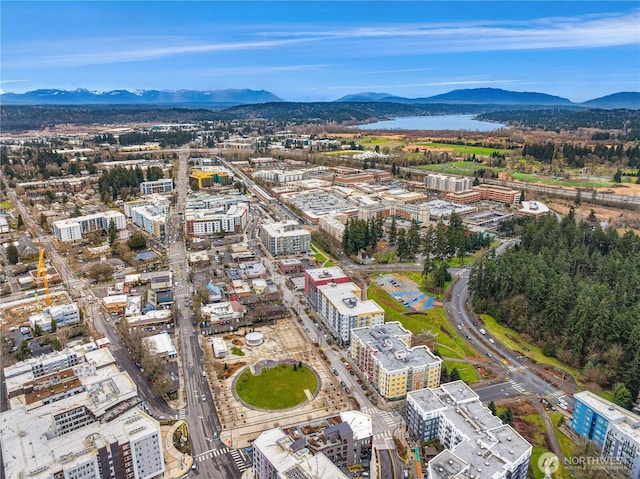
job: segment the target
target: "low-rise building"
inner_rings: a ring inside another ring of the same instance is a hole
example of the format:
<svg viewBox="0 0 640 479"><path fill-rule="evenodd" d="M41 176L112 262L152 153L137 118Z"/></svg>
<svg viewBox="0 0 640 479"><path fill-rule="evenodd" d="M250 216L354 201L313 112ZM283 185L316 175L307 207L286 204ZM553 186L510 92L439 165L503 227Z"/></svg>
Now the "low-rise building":
<svg viewBox="0 0 640 479"><path fill-rule="evenodd" d="M550 212L549 208L544 204L538 201L521 201L521 208L516 212L517 216L532 216L538 218L547 214Z"/></svg>
<svg viewBox="0 0 640 479"><path fill-rule="evenodd" d="M169 178L170 179L161 179L153 181L147 181L140 183L140 190L141 194L145 195L157 193L173 193L173 180Z"/></svg>
<svg viewBox="0 0 640 479"><path fill-rule="evenodd" d="M432 479L445 479L455 477L490 477L494 479L526 479L532 446L510 426L505 424L480 402L478 395L461 380L441 385L439 388L425 388L407 393L407 429L414 439L421 442L438 439L445 449L428 462L428 477Z"/></svg>
<svg viewBox="0 0 640 479"><path fill-rule="evenodd" d="M93 231L98 231L107 232L112 221L118 230L122 230L126 228L126 221L125 217L122 213L111 210L108 211L56 221L52 222L53 233L59 241L67 242L78 241L86 234Z"/></svg>
<svg viewBox="0 0 640 479"><path fill-rule="evenodd" d="M279 256L311 252L311 233L307 230L301 227L297 221L292 220L276 223L265 223L260 226L260 238L263 245L270 254L274 256Z"/></svg>
<svg viewBox="0 0 640 479"><path fill-rule="evenodd" d="M69 304L48 306L40 313L35 314L29 317L29 321L32 329L34 329L37 324L45 334L52 331L52 322L55 322L57 328L79 323L81 321L79 309L76 303L71 303Z"/></svg>
<svg viewBox="0 0 640 479"><path fill-rule="evenodd" d="M410 347L411 339L411 333L403 328L399 322L390 322L385 324L368 327L355 328L351 330L352 341L350 350L352 358L363 374L382 397L391 401L404 399L408 392L428 387L435 387L439 386L442 363L442 359L436 356L425 346Z"/></svg>
<svg viewBox="0 0 640 479"><path fill-rule="evenodd" d="M168 333L164 332L143 338L144 343L146 344L150 351L159 357L167 360L177 358L177 352Z"/></svg>
<svg viewBox="0 0 640 479"><path fill-rule="evenodd" d="M316 311L324 324L342 345L347 345L351 340L351 333L354 328L372 327L384 324L384 311L374 300L361 300L362 290L354 283L350 282L341 284L331 283L317 287L318 294L317 298Z"/></svg>
<svg viewBox="0 0 640 479"><path fill-rule="evenodd" d="M278 267L281 273L286 275L293 274L299 274L304 273L304 266L302 262L298 259L292 258L294 259L283 259L278 262Z"/></svg>
<svg viewBox="0 0 640 479"><path fill-rule="evenodd" d="M455 203L464 204L482 201L493 201L508 204L519 204L521 195L521 192L510 188L494 185L482 184L484 185L473 186L470 190L457 192L448 193L444 199Z"/></svg>
<svg viewBox="0 0 640 479"><path fill-rule="evenodd" d="M640 416L598 396L590 391L582 391L574 395L575 405L571 422L571 429L584 438L594 442L602 452L603 457L617 460L616 466L623 468L626 474L633 479L640 479Z"/></svg>

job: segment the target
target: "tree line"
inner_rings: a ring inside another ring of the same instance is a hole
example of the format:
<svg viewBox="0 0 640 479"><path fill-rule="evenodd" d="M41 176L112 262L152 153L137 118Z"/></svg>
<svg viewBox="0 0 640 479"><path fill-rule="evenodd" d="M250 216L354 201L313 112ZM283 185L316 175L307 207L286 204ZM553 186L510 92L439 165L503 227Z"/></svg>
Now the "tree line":
<svg viewBox="0 0 640 479"><path fill-rule="evenodd" d="M476 310L490 314L503 324L514 329L541 346L544 354L556 357L565 363L581 369L584 379L596 382L603 386L616 385L616 396L625 408L629 406L640 390L640 238L630 230L621 235L614 229L603 229L595 222L576 223L573 211L559 223L552 214L539 219L521 218L512 220L504 229L521 236L520 244L506 250L502 255L489 254L475 265L470 275L469 284Z"/></svg>
<svg viewBox="0 0 640 479"><path fill-rule="evenodd" d="M597 160L601 162L621 162L632 168L640 168L640 146L636 145L625 148L622 143L615 145L608 146L603 144L598 144L594 146L566 143L562 145L557 145L552 142L548 142L543 144L529 143L524 144L522 152L522 156L527 157L531 157L544 163L550 163L557 157L561 156L566 162L568 166L583 168L588 161Z"/></svg>
<svg viewBox="0 0 640 479"><path fill-rule="evenodd" d="M133 168L128 168L121 166L117 166L109 170L104 170L98 180L98 189L101 199L105 204L120 197L124 200L127 196L135 195L138 190L140 183L147 181L153 181L164 178L164 174L161 168L156 166L152 166L148 168L146 178L141 166L137 165Z"/></svg>

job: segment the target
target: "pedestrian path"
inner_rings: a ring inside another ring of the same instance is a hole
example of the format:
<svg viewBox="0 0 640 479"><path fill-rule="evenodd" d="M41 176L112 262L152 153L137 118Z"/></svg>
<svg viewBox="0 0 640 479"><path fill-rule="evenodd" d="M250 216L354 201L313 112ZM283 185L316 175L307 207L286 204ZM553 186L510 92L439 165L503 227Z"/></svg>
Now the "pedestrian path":
<svg viewBox="0 0 640 479"><path fill-rule="evenodd" d="M507 369L511 372L516 372L520 373L525 371L528 368L525 366L508 366Z"/></svg>
<svg viewBox="0 0 640 479"><path fill-rule="evenodd" d="M180 419L185 419L186 417L186 408L183 408L179 410L177 414L179 420Z"/></svg>
<svg viewBox="0 0 640 479"><path fill-rule="evenodd" d="M239 471L243 471L250 467L250 464L246 464L244 456L240 453L242 452L236 449L232 449L234 450L231 450L231 455L235 464Z"/></svg>
<svg viewBox="0 0 640 479"><path fill-rule="evenodd" d="M524 393L526 390L522 385L512 380L509 381L509 382L512 387L517 391L520 393Z"/></svg>

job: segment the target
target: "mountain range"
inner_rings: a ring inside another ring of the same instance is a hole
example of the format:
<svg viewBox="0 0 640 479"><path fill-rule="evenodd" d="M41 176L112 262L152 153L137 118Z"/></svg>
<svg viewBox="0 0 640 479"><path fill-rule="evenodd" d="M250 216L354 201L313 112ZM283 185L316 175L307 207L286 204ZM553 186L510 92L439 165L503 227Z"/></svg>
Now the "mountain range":
<svg viewBox="0 0 640 479"><path fill-rule="evenodd" d="M195 90L140 90L132 92L127 90L116 90L104 92L81 89L73 90L42 89L21 93L0 93L0 104L31 105L142 105L227 106L279 102L286 101L266 90L233 89L201 91ZM478 88L474 89L460 89L429 97L413 98L400 97L385 93L365 92L348 95L334 101L340 103L358 103L379 102L409 104L491 105L520 105L524 107L574 107L612 109L626 108L633 109L640 109L640 92L621 92L594 99L581 103L575 103L566 98L535 92L518 92L492 88Z"/></svg>

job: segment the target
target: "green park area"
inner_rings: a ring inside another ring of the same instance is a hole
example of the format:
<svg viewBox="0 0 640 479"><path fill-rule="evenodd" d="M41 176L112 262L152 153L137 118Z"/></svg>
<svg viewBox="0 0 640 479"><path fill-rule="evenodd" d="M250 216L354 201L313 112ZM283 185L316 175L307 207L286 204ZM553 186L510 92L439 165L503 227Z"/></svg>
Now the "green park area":
<svg viewBox="0 0 640 479"><path fill-rule="evenodd" d="M410 312L379 286L372 284L367 291L368 299L374 299L385 311L385 318L386 322L399 321L404 328L416 335L421 335L428 331L434 338L439 353L448 360L459 363L452 366L458 368L464 378L461 369L470 370L466 373L471 380L474 375L477 381L477 374L472 366L461 360L477 358L479 354L469 347L465 341L449 323L442 307L437 307L416 313Z"/></svg>
<svg viewBox="0 0 640 479"><path fill-rule="evenodd" d="M584 180L576 179L574 180L558 178L553 178L545 176L541 176L534 174L518 172L511 172L510 174L513 179L529 183L536 183L557 186L561 186L573 188L599 188L610 187L615 184L611 182Z"/></svg>
<svg viewBox="0 0 640 479"><path fill-rule="evenodd" d="M462 145L454 144L431 142L419 142L414 144L417 146L423 146L429 148L439 149L459 154L489 156L494 153L501 154L509 154L514 152L508 149L500 149L477 146Z"/></svg>
<svg viewBox="0 0 640 479"><path fill-rule="evenodd" d="M572 376L577 383L580 377L579 370L567 365L555 358L544 355L540 347L527 341L518 333L514 330L499 324L493 317L481 313L480 317L484 324L484 329L496 338L497 341L513 351L520 353L524 355L533 361L540 364L546 364L563 370Z"/></svg>
<svg viewBox="0 0 640 479"><path fill-rule="evenodd" d="M474 172L482 168L487 168L481 163L462 161L453 161L445 163L420 165L417 168L441 173L462 175L469 176L473 176Z"/></svg>
<svg viewBox="0 0 640 479"><path fill-rule="evenodd" d="M236 392L243 401L258 408L275 410L288 408L307 401L307 397L304 391L308 390L313 394L317 386L317 378L313 371L305 366L294 366L281 364L273 368L264 368L259 376L254 376L249 369L245 370L236 381Z"/></svg>

